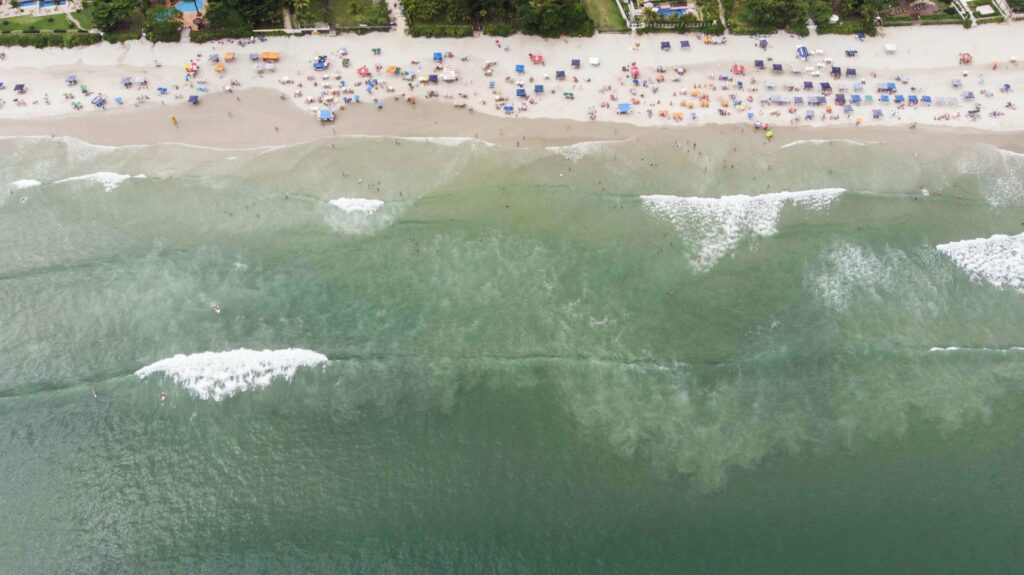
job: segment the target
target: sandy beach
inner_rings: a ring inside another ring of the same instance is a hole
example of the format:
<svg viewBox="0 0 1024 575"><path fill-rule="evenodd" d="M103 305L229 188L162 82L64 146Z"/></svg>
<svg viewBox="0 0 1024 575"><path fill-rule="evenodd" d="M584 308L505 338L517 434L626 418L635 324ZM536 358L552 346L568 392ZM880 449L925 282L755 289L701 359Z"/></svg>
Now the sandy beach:
<svg viewBox="0 0 1024 575"><path fill-rule="evenodd" d="M1015 60L1024 50L1019 22L966 30L943 27L919 27L895 30L861 41L851 36L769 37L765 50L752 38L730 36L724 45L704 44L699 37L672 35L605 35L592 38L548 40L533 37L446 39L411 39L396 33L359 36L272 38L242 46L230 41L207 44L106 44L66 50L9 48L0 64L0 82L5 83L0 111L7 135L64 134L100 143L182 141L229 147L290 143L332 134L364 134L477 137L499 141L511 134L566 140L606 139L633 126L767 125L784 143L786 128L936 126L1012 132L1024 129L1024 113L1017 110L1015 87L1024 85L1024 68ZM273 51L281 58L272 68L250 60L250 54ZM325 108L335 112L336 122L321 126L316 113ZM316 57L327 56L327 70L313 72ZM559 125L541 130L538 119L559 120ZM812 51L806 62L796 57L799 45ZM199 65L195 75L187 75L184 67L192 60ZM973 64L960 65L960 54L971 53ZM224 69L218 74L210 55L216 55ZM430 75L445 77L454 81L430 83ZM17 83L26 86L23 95L12 92ZM224 62L225 52L235 52L234 62ZM542 55L544 63L531 63L530 55ZM199 105L187 105L190 96L199 96ZM91 103L99 95L106 101L102 107ZM431 60L438 51L445 55L440 63ZM69 75L76 75L76 85L64 83ZM493 122L497 118L514 118L518 122Z"/></svg>

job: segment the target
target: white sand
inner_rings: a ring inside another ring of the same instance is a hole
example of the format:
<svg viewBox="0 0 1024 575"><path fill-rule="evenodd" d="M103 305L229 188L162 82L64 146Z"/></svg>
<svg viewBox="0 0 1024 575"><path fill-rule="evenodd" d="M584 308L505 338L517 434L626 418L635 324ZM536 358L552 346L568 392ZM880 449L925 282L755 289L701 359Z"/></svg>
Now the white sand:
<svg viewBox="0 0 1024 575"><path fill-rule="evenodd" d="M187 85L183 65L191 58L200 62L199 80L207 80L210 94L220 92L233 80L241 84L235 91L245 106L245 89L259 87L282 91L298 108L310 111L309 122L316 122L313 112L338 84L338 73L369 108L374 97L381 100L384 115L397 106L408 107L405 96L414 96L422 105L429 90L437 91L442 102L464 102L473 112L504 116L494 98L499 95L511 100L516 117L586 120L592 108L598 120L648 125L687 125L736 122L751 123L746 112L776 128L790 125L811 106L801 106L792 114L786 106L762 105L759 98L768 95L807 96L813 92L785 92L783 84L810 82L830 81L835 89L854 81L830 79L827 67L821 77L795 76L790 71L795 65L802 69L830 56L836 66L856 68L867 94L877 96L876 84L905 74L910 83L899 85L900 93L960 98L960 107L919 105L899 108L893 104L860 105L848 116L832 104L835 119L822 119L824 107L815 107L817 120L798 125L853 126L860 117L865 125L905 125L910 123L970 126L987 130L1024 130L1024 111L1005 108L1017 95L998 91L1005 82L1024 91L1024 67L1008 63L1012 55L1024 55L1024 22L963 29L948 26L890 29L882 36L861 42L850 36L795 37L774 35L767 51L759 50L751 38L730 36L728 45L704 45L696 35L655 34L643 36L603 35L592 38L548 40L519 36L501 40L503 49L490 37L459 39L412 39L396 33L360 36L273 38L243 48L230 43L154 45L139 41L121 45L104 44L70 50L6 48L7 59L0 61L0 78L9 88L1 93L0 118L24 118L66 114L115 114L137 107L184 105L184 99L198 91ZM455 84L414 85L386 72L387 65L413 68L418 76L434 73L431 55L438 51L455 53L445 64L461 76ZM257 74L247 56L250 52L277 50L282 56L273 73ZM73 73L92 91L107 96L106 110L95 109L76 87L65 87L64 77ZM385 71L373 73L383 85L370 96L355 69L365 64L373 70L378 63ZM698 99L680 96L696 87L711 96L709 108L686 109L681 105ZM746 66L743 90L733 82L708 80L726 74L735 62ZM231 50L238 56L220 76L206 56ZM754 100L743 111L729 105L728 115L719 114L719 99L728 95ZM311 62L317 54L330 54L329 81L317 73L314 85ZM621 68L636 62L642 79L651 83L633 90ZM974 92L983 110L976 122L965 117L973 106L960 96L966 89ZM755 58L784 65L784 74L753 71ZM805 64L795 57L797 45L825 51ZM120 78L146 75L149 87L122 88ZM523 99L514 97L516 85L505 80L522 81L531 98L522 111ZM25 105L14 105L13 85L26 83ZM632 100L637 102L631 115L617 115L615 105ZM347 47L353 65L343 69L338 50ZM531 65L528 53L543 53L547 66ZM973 53L974 65L958 65L959 52ZM492 78L485 77L482 67L485 61L497 61ZM656 83L656 66L665 66L665 83ZM535 97L532 86L543 82L546 94ZM872 107L886 112L882 120L871 119ZM898 46L895 56L884 53L887 42ZM582 68L574 71L568 63L574 58L582 60ZM568 80L555 81L555 70L565 70ZM672 69L682 64L688 72L680 78ZM659 50L662 40L672 42L671 52ZM73 113L70 101L79 101L85 109ZM514 65L525 64L526 74L515 75ZM158 97L156 86L166 86L171 93ZM964 88L952 88L951 78L961 78ZM858 57L846 58L845 49L858 49ZM590 57L600 58L600 68L587 65ZM285 75L298 83L286 85L278 83ZM689 39L692 48L679 48L680 39ZM772 92L765 85L770 79L779 86ZM382 56L370 55L373 47L382 48ZM345 122L346 111L339 110L338 123ZM684 113L681 120L672 120L672 112ZM488 89L488 80L496 81L496 91ZM113 103L116 96L124 98L123 106ZM1001 117L988 116L996 110L1006 113ZM574 101L561 96L573 91ZM416 106L427 114L433 107ZM75 97L65 101L66 91ZM657 116L664 109L669 117Z"/></svg>

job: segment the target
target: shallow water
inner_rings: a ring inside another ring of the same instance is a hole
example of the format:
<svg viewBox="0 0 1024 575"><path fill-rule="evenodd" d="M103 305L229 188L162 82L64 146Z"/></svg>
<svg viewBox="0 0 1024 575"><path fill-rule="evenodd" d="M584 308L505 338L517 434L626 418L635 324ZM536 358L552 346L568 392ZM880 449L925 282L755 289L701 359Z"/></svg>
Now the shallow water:
<svg viewBox="0 0 1024 575"><path fill-rule="evenodd" d="M1019 422L1024 412L1024 158L984 146L817 142L774 150L738 137L696 147L684 138L600 143L548 150L513 150L470 141L343 139L287 148L223 151L171 145L107 148L50 138L0 140L0 462L0 573L630 572L777 573L1009 573L1021 570L1024 453Z"/></svg>

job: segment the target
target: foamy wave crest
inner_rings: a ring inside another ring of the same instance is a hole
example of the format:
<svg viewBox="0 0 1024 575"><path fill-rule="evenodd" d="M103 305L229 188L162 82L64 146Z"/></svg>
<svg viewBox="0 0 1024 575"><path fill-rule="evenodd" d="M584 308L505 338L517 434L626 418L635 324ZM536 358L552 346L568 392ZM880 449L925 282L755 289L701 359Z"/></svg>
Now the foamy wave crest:
<svg viewBox="0 0 1024 575"><path fill-rule="evenodd" d="M988 146L966 149L958 158L957 172L977 182L969 182L971 187L976 186L989 204L996 207L1011 205L1019 205L1024 202L1024 154L1009 151Z"/></svg>
<svg viewBox="0 0 1024 575"><path fill-rule="evenodd" d="M575 162L602 149L611 145L627 142L630 140L610 140L608 141L587 141L565 146L555 146L545 148L546 150L557 154L568 160Z"/></svg>
<svg viewBox="0 0 1024 575"><path fill-rule="evenodd" d="M1018 152L997 148L997 149L1001 155L1006 158L1024 158L1024 153Z"/></svg>
<svg viewBox="0 0 1024 575"><path fill-rule="evenodd" d="M1020 347L1016 346L1007 348L968 348L951 346L949 347L933 347L929 349L929 352L982 352L1003 353L1020 352L1024 351L1024 347Z"/></svg>
<svg viewBox="0 0 1024 575"><path fill-rule="evenodd" d="M641 200L648 211L667 220L686 238L695 241L698 245L696 257L691 259L691 267L697 271L707 271L728 254L746 237L769 237L777 233L777 223L783 207L787 202L816 211L823 211L846 190L839 188L773 193L756 196L738 195L715 198L701 197L684 197L660 195L641 196Z"/></svg>
<svg viewBox="0 0 1024 575"><path fill-rule="evenodd" d="M806 283L826 305L837 310L845 310L856 295L865 291L874 292L880 288L888 287L897 281L894 276L898 270L906 266L906 256L898 250L888 251L880 255L856 245L846 243L842 243L824 252L818 269L813 269L807 276Z"/></svg>
<svg viewBox="0 0 1024 575"><path fill-rule="evenodd" d="M13 189L18 190L30 188L40 186L41 182L37 180L29 179L22 179L10 183L9 186Z"/></svg>
<svg viewBox="0 0 1024 575"><path fill-rule="evenodd" d="M1010 287L1024 293L1024 233L1015 236L997 235L986 238L973 239L943 244L936 246L939 251L947 256L958 266L966 271L973 281L985 281L999 287Z"/></svg>
<svg viewBox="0 0 1024 575"><path fill-rule="evenodd" d="M781 146L780 149L784 149L808 145L813 145L818 146L828 144L842 144L854 146L864 146L876 143L877 142L862 142L854 140L844 139L809 139L807 140L798 140Z"/></svg>
<svg viewBox="0 0 1024 575"><path fill-rule="evenodd" d="M101 184L106 192L112 191L125 181L133 178L138 179L145 179L146 175L142 174L134 176L112 172L103 171L79 176L71 177L56 181L57 184L76 181L84 181L95 182Z"/></svg>
<svg viewBox="0 0 1024 575"><path fill-rule="evenodd" d="M157 362L138 370L135 374L140 379L159 373L166 375L194 395L202 399L221 400L246 390L267 387L276 378L291 380L299 367L312 367L328 362L327 356L308 350L295 348L257 351L242 348L223 352L205 352L187 355L180 354Z"/></svg>
<svg viewBox="0 0 1024 575"><path fill-rule="evenodd" d="M397 139L414 142L424 142L446 147L454 147L466 144L479 144L488 147L495 147L494 143L470 137L420 137L404 136Z"/></svg>
<svg viewBox="0 0 1024 575"><path fill-rule="evenodd" d="M383 201L374 199L354 198L340 198L329 201L329 204L347 213L372 214L378 211L384 205Z"/></svg>

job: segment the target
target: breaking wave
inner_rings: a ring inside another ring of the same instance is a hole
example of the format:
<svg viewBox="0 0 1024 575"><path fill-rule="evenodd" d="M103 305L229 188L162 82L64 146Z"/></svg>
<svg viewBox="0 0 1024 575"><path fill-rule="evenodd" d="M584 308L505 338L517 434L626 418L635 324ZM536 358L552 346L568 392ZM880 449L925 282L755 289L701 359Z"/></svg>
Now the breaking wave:
<svg viewBox="0 0 1024 575"><path fill-rule="evenodd" d="M783 207L787 202L814 211L823 211L846 190L839 188L829 188L793 192L787 191L754 196L743 195L723 196L718 198L657 195L640 196L644 207L653 214L668 220L683 236L698 243L696 256L691 259L691 267L696 271L707 271L713 267L724 257L732 252L742 240L748 237L769 237L777 233L777 224Z"/></svg>
<svg viewBox="0 0 1024 575"><path fill-rule="evenodd" d="M998 287L1009 287L1024 293L1024 233L1015 236L995 235L988 238L971 239L937 245L939 251L947 256L958 266L966 271L972 280L987 282Z"/></svg>
<svg viewBox="0 0 1024 575"><path fill-rule="evenodd" d="M312 367L327 362L328 358L322 354L308 350L294 348L256 351L243 348L224 352L205 352L187 355L179 354L139 369L135 374L140 379L159 373L170 378L196 397L219 401L246 390L267 387L276 377L290 381L300 367Z"/></svg>

